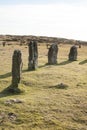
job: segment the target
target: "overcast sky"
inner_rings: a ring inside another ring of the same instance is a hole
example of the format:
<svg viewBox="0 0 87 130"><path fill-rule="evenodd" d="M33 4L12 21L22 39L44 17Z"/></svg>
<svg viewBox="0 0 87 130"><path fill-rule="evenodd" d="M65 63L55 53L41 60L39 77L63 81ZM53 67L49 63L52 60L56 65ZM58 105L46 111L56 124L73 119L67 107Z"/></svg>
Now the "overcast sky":
<svg viewBox="0 0 87 130"><path fill-rule="evenodd" d="M45 1L41 0L0 0L0 34L4 34L21 35L29 35L44 36L61 37L65 38L81 40L86 40L87 42L87 0L43 0Z"/></svg>

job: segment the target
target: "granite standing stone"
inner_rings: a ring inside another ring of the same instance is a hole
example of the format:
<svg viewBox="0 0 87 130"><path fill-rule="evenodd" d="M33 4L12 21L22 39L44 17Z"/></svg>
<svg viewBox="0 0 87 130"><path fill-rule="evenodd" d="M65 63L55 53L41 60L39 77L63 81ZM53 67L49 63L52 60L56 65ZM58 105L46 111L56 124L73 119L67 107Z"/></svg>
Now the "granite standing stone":
<svg viewBox="0 0 87 130"><path fill-rule="evenodd" d="M38 49L37 42L35 41L30 41L30 43L28 45L29 51L28 64L28 70L36 70L38 66Z"/></svg>
<svg viewBox="0 0 87 130"><path fill-rule="evenodd" d="M22 65L23 67L22 60L22 55L20 50L15 50L13 54L12 61L12 87L18 87L19 82L20 84L22 70Z"/></svg>
<svg viewBox="0 0 87 130"><path fill-rule="evenodd" d="M69 60L72 61L78 60L77 59L77 47L75 45L71 47L70 49L69 56Z"/></svg>
<svg viewBox="0 0 87 130"><path fill-rule="evenodd" d="M56 44L52 44L49 49L48 54L48 64L57 64L57 59L58 49L58 45Z"/></svg>
<svg viewBox="0 0 87 130"><path fill-rule="evenodd" d="M6 42L4 42L2 43L3 47L6 45Z"/></svg>

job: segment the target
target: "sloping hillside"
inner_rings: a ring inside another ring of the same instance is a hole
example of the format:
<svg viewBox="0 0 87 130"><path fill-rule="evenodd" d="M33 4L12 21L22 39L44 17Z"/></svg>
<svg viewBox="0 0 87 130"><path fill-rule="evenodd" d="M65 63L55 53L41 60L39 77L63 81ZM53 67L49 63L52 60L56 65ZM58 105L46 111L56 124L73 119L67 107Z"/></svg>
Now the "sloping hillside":
<svg viewBox="0 0 87 130"><path fill-rule="evenodd" d="M72 39L60 38L54 37L40 36L34 36L30 35L28 36L24 35L26 36L11 35L0 35L0 39L1 43L3 41L9 42L7 43L11 42L10 43L14 42L16 45L18 43L19 45L21 41L22 44L27 44L27 39L29 41L34 39L35 40L36 40L40 43L55 43L55 42L59 44L61 43L64 44L78 44L87 45L87 41L81 41Z"/></svg>

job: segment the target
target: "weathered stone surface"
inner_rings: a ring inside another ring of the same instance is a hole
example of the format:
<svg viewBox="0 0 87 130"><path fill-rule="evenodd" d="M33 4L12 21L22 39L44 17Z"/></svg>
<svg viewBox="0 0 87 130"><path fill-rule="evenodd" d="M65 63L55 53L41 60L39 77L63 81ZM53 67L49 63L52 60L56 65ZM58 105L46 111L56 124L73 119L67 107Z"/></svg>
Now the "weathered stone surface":
<svg viewBox="0 0 87 130"><path fill-rule="evenodd" d="M7 118L8 116L8 119L12 122L16 120L17 119L17 115L15 113L9 112Z"/></svg>
<svg viewBox="0 0 87 130"><path fill-rule="evenodd" d="M14 103L22 103L24 102L20 99L7 99L5 102L6 105L10 105Z"/></svg>
<svg viewBox="0 0 87 130"><path fill-rule="evenodd" d="M78 60L77 59L77 47L75 45L71 47L70 49L69 56L69 60L72 61Z"/></svg>
<svg viewBox="0 0 87 130"><path fill-rule="evenodd" d="M15 50L12 58L12 87L18 87L18 85L21 79L22 63L22 55L20 50Z"/></svg>
<svg viewBox="0 0 87 130"><path fill-rule="evenodd" d="M9 121L13 123L15 121L16 121L18 116L16 116L18 115L12 112L7 112L9 113L5 112L0 112L0 125L1 125L7 121L9 120ZM3 130L4 130L4 128L0 129Z"/></svg>
<svg viewBox="0 0 87 130"><path fill-rule="evenodd" d="M57 64L57 59L58 49L58 45L56 44L52 44L49 49L48 54L48 64Z"/></svg>
<svg viewBox="0 0 87 130"><path fill-rule="evenodd" d="M38 65L38 49L37 42L35 41L30 41L29 45L28 43L29 52L28 65L28 70L33 70L37 69Z"/></svg>

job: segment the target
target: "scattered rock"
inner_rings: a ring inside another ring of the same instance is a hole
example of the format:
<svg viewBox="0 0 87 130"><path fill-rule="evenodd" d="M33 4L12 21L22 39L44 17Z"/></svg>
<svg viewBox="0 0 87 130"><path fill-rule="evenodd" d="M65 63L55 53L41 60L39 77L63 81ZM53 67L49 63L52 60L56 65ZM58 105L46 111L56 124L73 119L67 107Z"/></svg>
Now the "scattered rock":
<svg viewBox="0 0 87 130"><path fill-rule="evenodd" d="M8 114L8 119L10 119L12 121L17 119L17 115L11 112L9 113Z"/></svg>
<svg viewBox="0 0 87 130"><path fill-rule="evenodd" d="M23 101L19 99L9 99L5 101L5 104L9 105L15 103L23 103Z"/></svg>
<svg viewBox="0 0 87 130"><path fill-rule="evenodd" d="M14 113L12 112L4 113L6 112L1 112L0 115L0 124L1 124L7 121L13 122L16 121L17 117L18 116Z"/></svg>
<svg viewBox="0 0 87 130"><path fill-rule="evenodd" d="M56 86L56 87L60 89L65 89L70 86L66 85L68 84L61 83Z"/></svg>
<svg viewBox="0 0 87 130"><path fill-rule="evenodd" d="M6 115L4 112L1 112L0 115L0 124L1 124L5 121Z"/></svg>

